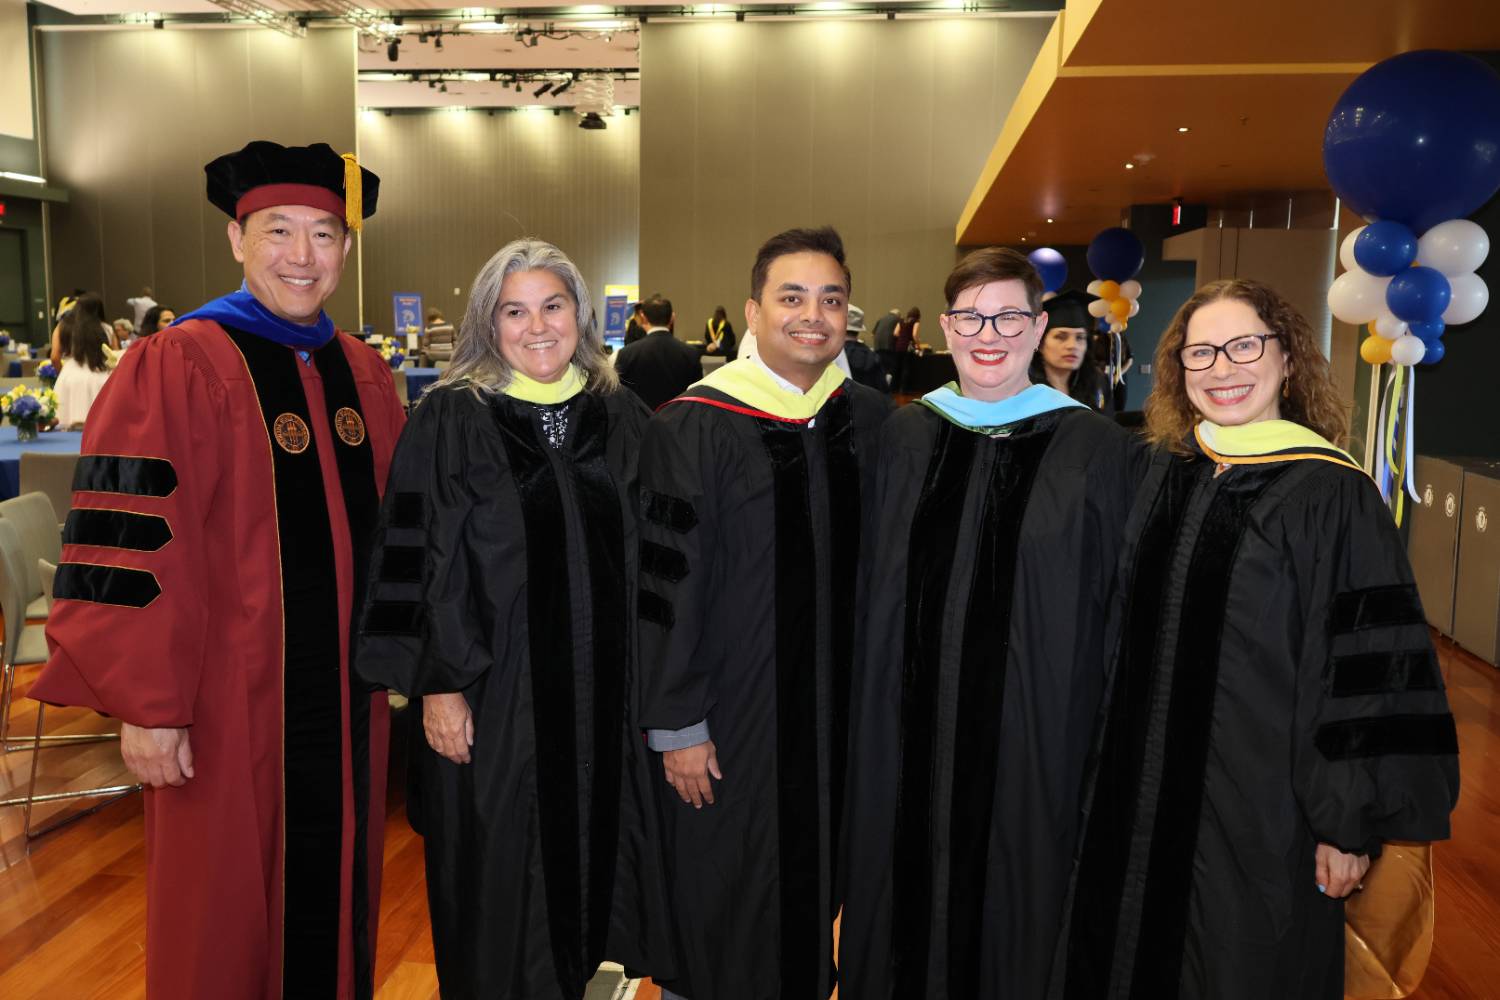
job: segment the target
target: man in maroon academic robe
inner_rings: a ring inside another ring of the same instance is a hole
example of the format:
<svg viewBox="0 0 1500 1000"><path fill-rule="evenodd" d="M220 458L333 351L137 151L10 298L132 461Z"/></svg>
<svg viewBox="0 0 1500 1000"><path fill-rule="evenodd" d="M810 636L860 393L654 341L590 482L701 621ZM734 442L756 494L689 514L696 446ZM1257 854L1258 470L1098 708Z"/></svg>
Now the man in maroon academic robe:
<svg viewBox="0 0 1500 1000"><path fill-rule="evenodd" d="M374 350L334 328L321 307L337 286L354 228L374 210L379 179L324 145L294 148L257 141L206 166L209 200L229 214L228 237L246 283L128 350L89 414L47 631L52 656L32 691L43 701L88 707L121 719L124 761L145 785L148 874L147 979L152 1000L272 1000L283 997L351 1000L370 997L381 862L388 711L386 695L360 683L349 667L351 611L364 583L368 538L403 417L389 370Z"/></svg>

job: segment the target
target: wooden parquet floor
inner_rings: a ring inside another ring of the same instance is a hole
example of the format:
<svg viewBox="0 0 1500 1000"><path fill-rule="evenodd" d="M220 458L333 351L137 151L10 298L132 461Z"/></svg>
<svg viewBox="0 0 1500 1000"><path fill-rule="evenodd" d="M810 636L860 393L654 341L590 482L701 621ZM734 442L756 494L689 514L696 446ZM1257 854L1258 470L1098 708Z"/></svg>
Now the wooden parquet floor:
<svg viewBox="0 0 1500 1000"><path fill-rule="evenodd" d="M0 810L0 996L9 1000L133 1000L144 997L144 857L141 795L135 794L109 804L26 847L20 834L19 809ZM1452 839L1435 850L1438 909L1436 941L1432 963L1415 1000L1500 1000L1500 672L1441 639L1439 653L1459 731L1463 787ZM437 993L419 838L409 828L399 798L389 808L376 977L379 1000L433 1000ZM38 786L50 790L76 782L111 784L126 777L115 744L45 750ZM30 754L13 752L0 761L0 798L24 787ZM47 731L90 731L102 728L102 720L87 713L49 709ZM17 702L13 720L21 733L32 731L36 703L22 699ZM72 802L37 812L38 821L87 807ZM636 994L638 1000L658 1000L659 992L647 983Z"/></svg>

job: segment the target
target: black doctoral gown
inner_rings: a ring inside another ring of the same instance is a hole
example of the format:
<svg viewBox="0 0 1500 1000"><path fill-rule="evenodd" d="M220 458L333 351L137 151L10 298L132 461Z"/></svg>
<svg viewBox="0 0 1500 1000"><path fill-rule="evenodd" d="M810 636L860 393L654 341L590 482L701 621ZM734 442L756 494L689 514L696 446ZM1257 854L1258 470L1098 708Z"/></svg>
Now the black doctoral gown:
<svg viewBox="0 0 1500 1000"><path fill-rule="evenodd" d="M1343 903L1318 893L1314 852L1319 841L1352 853L1376 851L1382 841L1444 839L1457 792L1456 734L1401 538L1372 482L1356 469L1317 459L1236 465L1215 479L1212 460L1159 455L1132 512L1122 573L1126 611L1075 879L1050 995L1059 1000L1269 1000L1340 1000L1343 986Z"/></svg>
<svg viewBox="0 0 1500 1000"><path fill-rule="evenodd" d="M637 446L649 414L632 393L579 394L563 404L539 406L501 395L483 401L465 387L434 390L417 406L396 449L380 521L358 663L366 678L414 697L461 690L474 714L472 764L452 764L429 747L418 724L413 735L411 815L425 842L427 885L440 986L447 1000L575 1000L606 957L640 968L649 938L663 929L663 907L652 905L660 875L646 868L645 759L629 709L636 539L634 501Z"/></svg>
<svg viewBox="0 0 1500 1000"><path fill-rule="evenodd" d="M715 784L715 804L693 809L663 780L660 754L650 755L662 822L668 891L679 947L680 974L663 985L693 1000L824 1000L833 988L834 863L847 743L847 699L852 663L862 504L870 492L876 429L891 407L883 395L847 380L811 420L781 420L701 384L654 415L644 441L641 462L641 720L647 729L683 729L707 720L724 778Z"/></svg>
<svg viewBox="0 0 1500 1000"><path fill-rule="evenodd" d="M879 543L871 560L864 647L855 685L840 973L843 1000L1033 1000L1044 991L1075 842L1079 790L1107 670L1107 613L1123 526L1146 461L1145 447L1111 421L1078 406L1041 413L986 435L957 425L923 405L911 405L888 421L882 433L874 524Z"/></svg>

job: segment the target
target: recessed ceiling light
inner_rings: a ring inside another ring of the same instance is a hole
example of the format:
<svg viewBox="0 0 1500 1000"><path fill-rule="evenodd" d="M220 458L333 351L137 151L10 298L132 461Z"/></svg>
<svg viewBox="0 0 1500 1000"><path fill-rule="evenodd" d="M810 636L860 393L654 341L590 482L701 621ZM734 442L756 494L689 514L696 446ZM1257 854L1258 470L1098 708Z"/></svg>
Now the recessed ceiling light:
<svg viewBox="0 0 1500 1000"><path fill-rule="evenodd" d="M1182 126L1177 128L1177 133L1186 133L1190 132L1190 128L1186 126Z"/></svg>
<svg viewBox="0 0 1500 1000"><path fill-rule="evenodd" d="M1136 164L1128 162L1124 166L1126 170L1134 169Z"/></svg>
<svg viewBox="0 0 1500 1000"><path fill-rule="evenodd" d="M1049 217L1045 220L1050 224L1054 223L1054 219L1050 217Z"/></svg>
<svg viewBox="0 0 1500 1000"><path fill-rule="evenodd" d="M1023 236L1020 238L1022 243L1027 241L1027 237Z"/></svg>

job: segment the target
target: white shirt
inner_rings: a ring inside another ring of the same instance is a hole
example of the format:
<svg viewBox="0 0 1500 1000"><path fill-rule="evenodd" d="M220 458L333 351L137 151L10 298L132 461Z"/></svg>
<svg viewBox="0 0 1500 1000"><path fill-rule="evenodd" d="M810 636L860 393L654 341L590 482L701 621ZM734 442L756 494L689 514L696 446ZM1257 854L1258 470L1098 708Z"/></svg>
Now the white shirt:
<svg viewBox="0 0 1500 1000"><path fill-rule="evenodd" d="M93 403L109 377L110 371L96 372L68 357L63 363L54 388L58 398L57 418L60 427L65 430L76 424L84 424Z"/></svg>

